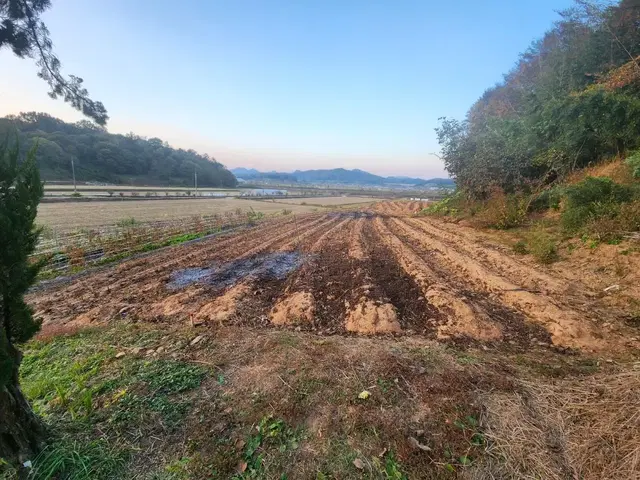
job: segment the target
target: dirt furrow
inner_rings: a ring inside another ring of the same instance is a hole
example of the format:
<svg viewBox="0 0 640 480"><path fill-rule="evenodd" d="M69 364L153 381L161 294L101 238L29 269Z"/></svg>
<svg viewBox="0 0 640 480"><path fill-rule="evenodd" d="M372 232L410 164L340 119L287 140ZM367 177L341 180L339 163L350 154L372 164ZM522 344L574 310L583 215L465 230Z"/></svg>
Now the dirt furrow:
<svg viewBox="0 0 640 480"><path fill-rule="evenodd" d="M269 320L275 326L295 325L299 328L311 329L315 330L320 328L337 329L335 325L328 325L316 319L318 300L327 301L327 295L322 292L314 291L314 284L313 279L319 266L326 263L326 258L334 255L336 243L335 233L344 228L353 220L349 218L344 218L328 230L324 231L313 241L301 246L304 251L312 253L304 262L302 266L288 278L281 294L269 311ZM327 309L320 307L321 312Z"/></svg>
<svg viewBox="0 0 640 480"><path fill-rule="evenodd" d="M310 252L314 253L318 252L324 248L334 240L335 236L341 234L343 230L347 227L349 223L353 222L353 218L344 218L340 222L324 232L321 236L310 248Z"/></svg>
<svg viewBox="0 0 640 480"><path fill-rule="evenodd" d="M464 296L434 271L430 267L427 263L385 226L381 219L377 218L374 222L375 228L381 243L387 246L400 267L418 283L424 296L440 313L440 318L445 320L435 324L439 338L447 338L451 336L467 336L480 340L497 340L502 338L502 328L490 319L489 315L475 305L463 300Z"/></svg>
<svg viewBox="0 0 640 480"><path fill-rule="evenodd" d="M366 219L361 217L356 220L351 231L349 235L349 244L348 253L349 257L357 260L361 260L364 258L364 254L363 247L361 241L362 232Z"/></svg>
<svg viewBox="0 0 640 480"><path fill-rule="evenodd" d="M373 226L371 221L368 221L362 230L362 243L365 253L364 267L372 285L379 290L378 296L382 298L392 306L396 313L397 320L403 330L419 333L426 336L435 337L435 326L443 320L442 314L421 292L421 287L414 278L407 273L399 263L395 261L394 256L389 247L380 240L379 236Z"/></svg>
<svg viewBox="0 0 640 480"><path fill-rule="evenodd" d="M304 224L300 224L295 228L275 236L264 242L246 251L242 252L238 255L238 258L247 258L267 250L267 249L274 248L281 242L288 239L293 236L294 237L299 238L300 232L307 231L313 231L314 234L317 230L317 225L320 224L331 223L335 219L327 219L328 215L324 215L319 218L311 222Z"/></svg>
<svg viewBox="0 0 640 480"><path fill-rule="evenodd" d="M553 294L562 295L567 294L569 289L574 293L576 288L569 288L566 282L526 265L505 253L488 248L479 245L479 238L474 238L470 235L460 235L441 228L429 219L421 219L409 218L405 221L412 226L424 232L428 235L438 240L446 243L461 254L466 256L470 256L490 269L501 275L511 279L529 290L536 290L546 294Z"/></svg>
<svg viewBox="0 0 640 480"><path fill-rule="evenodd" d="M314 237L317 232L322 231L326 231L327 228L331 229L340 222L336 216L329 216L327 217L322 217L326 220L311 227L312 228L299 229L291 239L280 247L280 250L284 251L289 250L299 249L301 245L305 243L306 239Z"/></svg>
<svg viewBox="0 0 640 480"><path fill-rule="evenodd" d="M492 271L470 256L462 254L436 238L416 229L402 220L393 217L391 225L403 234L433 251L438 260L451 274L467 281L485 291L492 293L505 304L522 312L531 320L544 326L550 332L554 344L584 349L600 350L614 343L612 339L602 339L592 323L583 316L570 309L559 307L551 298L533 293Z"/></svg>

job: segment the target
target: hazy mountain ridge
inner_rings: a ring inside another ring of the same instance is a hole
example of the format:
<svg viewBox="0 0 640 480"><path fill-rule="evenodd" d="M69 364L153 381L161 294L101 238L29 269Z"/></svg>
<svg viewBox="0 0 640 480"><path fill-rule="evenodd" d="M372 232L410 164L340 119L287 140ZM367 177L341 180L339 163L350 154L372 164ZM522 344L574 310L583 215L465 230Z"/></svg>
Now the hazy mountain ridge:
<svg viewBox="0 0 640 480"><path fill-rule="evenodd" d="M425 179L402 176L395 176L385 177L377 175L358 169L349 170L344 168L326 169L298 170L290 173L284 172L261 172L252 168L250 169L240 167L231 169L231 173L244 180L276 180L300 183L326 183L376 185L389 185L394 184L423 186L428 185L453 186L455 181L447 178L439 178Z"/></svg>

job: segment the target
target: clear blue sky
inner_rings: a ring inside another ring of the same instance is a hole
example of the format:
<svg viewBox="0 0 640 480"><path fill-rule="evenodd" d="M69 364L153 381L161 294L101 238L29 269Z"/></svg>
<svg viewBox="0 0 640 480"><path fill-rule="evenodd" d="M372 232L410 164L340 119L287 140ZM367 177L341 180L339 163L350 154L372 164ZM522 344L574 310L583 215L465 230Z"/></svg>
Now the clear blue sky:
<svg viewBox="0 0 640 480"><path fill-rule="evenodd" d="M110 116L109 131L162 137L173 145L209 153L229 167L241 166L281 170L340 167L365 169L377 173L430 177L443 174L443 166L430 153L438 150L434 129L440 116L462 118L471 104L515 63L517 56L558 19L557 11L569 6L571 0L407 1L379 0L252 0L108 0L54 0L51 10L44 16L65 72L81 76L93 97L104 102ZM32 60L18 60L6 48L0 54L0 115L30 110L44 111L69 121L82 118L64 103L47 98L47 87L38 77Z"/></svg>

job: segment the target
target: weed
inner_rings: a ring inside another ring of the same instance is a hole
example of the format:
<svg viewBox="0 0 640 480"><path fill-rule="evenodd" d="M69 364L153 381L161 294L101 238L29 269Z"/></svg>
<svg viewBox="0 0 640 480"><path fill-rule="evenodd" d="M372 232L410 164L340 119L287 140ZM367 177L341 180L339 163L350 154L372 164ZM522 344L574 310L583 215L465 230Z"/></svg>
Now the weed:
<svg viewBox="0 0 640 480"><path fill-rule="evenodd" d="M265 470L269 467L270 457L276 454L275 452L282 454L290 450L295 450L299 447L302 431L293 429L286 424L282 419L275 419L271 416L265 416L255 428L256 432L248 437L243 454L242 472L232 478L236 479L257 478L261 478L265 475Z"/></svg>
<svg viewBox="0 0 640 480"><path fill-rule="evenodd" d="M283 209L282 211L282 215L290 215L292 212L292 210L288 209Z"/></svg>
<svg viewBox="0 0 640 480"><path fill-rule="evenodd" d="M249 208L251 209L247 212L247 218L249 225L254 225L257 221L261 219L265 217L263 212L256 212L253 208Z"/></svg>
<svg viewBox="0 0 640 480"><path fill-rule="evenodd" d="M513 246L513 252L519 255L524 255L528 253L528 249L527 244L524 240L518 240Z"/></svg>
<svg viewBox="0 0 640 480"><path fill-rule="evenodd" d="M528 243L530 252L539 263L546 264L552 263L558 259L558 250L556 242L552 236L540 228L535 230L530 234Z"/></svg>
<svg viewBox="0 0 640 480"><path fill-rule="evenodd" d="M105 440L99 439L94 441L86 442L61 438L47 446L33 462L34 467L29 478L44 480L63 478L72 478L76 480L92 480L98 478L112 478L117 477L119 472L123 469L129 456L127 451L118 447L111 445Z"/></svg>
<svg viewBox="0 0 640 480"><path fill-rule="evenodd" d="M75 192L71 194L71 197L78 198L82 196L83 195L79 192Z"/></svg>
<svg viewBox="0 0 640 480"><path fill-rule="evenodd" d="M163 480L179 480L191 478L189 470L189 466L192 461L191 457L183 457L179 459L172 462L168 465L164 467L164 475L160 476Z"/></svg>
<svg viewBox="0 0 640 480"><path fill-rule="evenodd" d="M136 226L138 223L134 217L129 217L121 220L117 222L117 226L118 226L122 228L127 228Z"/></svg>

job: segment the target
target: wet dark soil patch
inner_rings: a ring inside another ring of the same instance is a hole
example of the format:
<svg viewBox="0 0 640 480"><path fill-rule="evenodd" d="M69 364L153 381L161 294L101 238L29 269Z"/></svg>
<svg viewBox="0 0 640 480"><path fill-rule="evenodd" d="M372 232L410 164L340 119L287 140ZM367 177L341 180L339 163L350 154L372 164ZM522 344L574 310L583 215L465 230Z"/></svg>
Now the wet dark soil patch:
<svg viewBox="0 0 640 480"><path fill-rule="evenodd" d="M277 252L258 255L245 259L239 259L220 265L203 268L190 268L176 271L172 273L167 288L172 289L180 289L195 283L220 288L225 288L233 285L242 280L249 278L260 281L269 280L282 280L291 272L300 267L304 259L300 252Z"/></svg>

